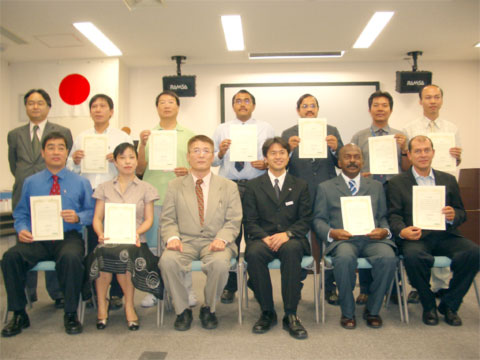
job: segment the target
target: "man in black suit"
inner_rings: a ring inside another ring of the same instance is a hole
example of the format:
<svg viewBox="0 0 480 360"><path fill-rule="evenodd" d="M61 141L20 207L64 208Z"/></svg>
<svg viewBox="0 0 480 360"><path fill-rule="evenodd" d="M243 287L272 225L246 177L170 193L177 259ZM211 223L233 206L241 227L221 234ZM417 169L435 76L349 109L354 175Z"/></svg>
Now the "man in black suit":
<svg viewBox="0 0 480 360"><path fill-rule="evenodd" d="M434 256L447 256L452 260L451 267L453 274L449 287L439 304L438 311L445 316L445 321L451 326L459 326L463 323L457 313L461 303L479 269L480 257L479 247L469 240L463 237L457 229L467 218L460 195L458 185L454 176L431 168L432 160L435 152L431 141L428 137L420 135L410 139L408 146L408 157L412 165L411 169L391 179L388 185L388 199L390 228L397 238L404 255L406 271L413 287L418 290L423 308L423 322L427 325L438 325L437 307L434 294L430 288L429 281L434 260ZM445 186L445 206L442 210L446 220L446 230L442 231L425 230L413 225L412 188L417 185L426 186Z"/></svg>
<svg viewBox="0 0 480 360"><path fill-rule="evenodd" d="M283 319L283 328L289 331L290 335L298 339L307 338L307 333L296 314L297 306L300 299L301 281L301 262L303 255L310 253L310 246L306 236L309 230L312 217L311 203L307 183L287 173L286 169L289 159L290 148L287 142L278 136L265 141L262 150L268 169L267 173L247 182L243 205L245 223L246 243L245 258L248 264L249 285L253 290L262 310L261 316L253 327L253 333L264 333L277 323L277 318L273 301L271 280L267 263L277 258L282 262L281 270L282 296L284 304L285 315Z"/></svg>

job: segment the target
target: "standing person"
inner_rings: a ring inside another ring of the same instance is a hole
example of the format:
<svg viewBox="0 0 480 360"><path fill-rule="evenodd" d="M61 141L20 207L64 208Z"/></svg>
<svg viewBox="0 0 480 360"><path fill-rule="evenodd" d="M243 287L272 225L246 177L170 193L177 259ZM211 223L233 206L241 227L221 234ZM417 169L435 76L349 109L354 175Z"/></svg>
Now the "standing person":
<svg viewBox="0 0 480 360"><path fill-rule="evenodd" d="M125 142L133 144L132 139L124 132L116 128L110 127L110 120L114 112L114 107L113 100L108 96L104 94L96 94L89 101L90 115L94 123L94 127L84 131L76 138L67 162L67 168L76 173L89 180L93 190L94 190L101 184L114 178L117 174L117 170L114 164L113 151L117 145ZM83 149L83 140L87 135L102 134L107 135L108 145L106 158L108 161L108 169L106 173L83 173L81 170L81 163L85 157L85 153ZM118 283L115 278L110 289L110 309L115 310L121 308L123 293ZM98 244L98 237L92 226L88 226L87 247L87 253L90 254Z"/></svg>
<svg viewBox="0 0 480 360"><path fill-rule="evenodd" d="M211 167L214 157L214 145L211 139L201 134L189 139L187 158L192 170L187 176L175 179L170 182L165 198L161 220L162 241L167 245L161 257L159 264L166 288L172 297L176 315L174 328L179 331L185 331L190 328L192 320L192 311L189 306L188 292L184 285L186 274L191 274L191 261L202 260L202 269L207 278L204 293L205 299L200 311L200 318L203 329L215 329L219 322L215 313L217 302L227 281L231 258L237 255L235 240L240 230L242 215L242 208L237 186L229 180L211 173Z"/></svg>
<svg viewBox="0 0 480 360"><path fill-rule="evenodd" d="M430 287L430 274L435 255L448 256L452 261L450 268L454 274L448 287L441 299L438 310L444 316L447 323L453 326L460 326L462 321L457 312L480 267L480 250L478 246L461 235L458 228L466 219L466 213L463 206L457 181L451 174L432 169L431 165L435 152L431 141L427 136L419 135L410 140L408 146L408 157L413 166L409 170L391 179L388 184L388 195L389 221L392 232L397 237L404 257L406 272L411 283L418 291L423 310L422 320L427 325L438 325L437 305L434 294ZM413 189L415 185L428 186L445 186L445 207L440 211L445 215L446 229L442 231L424 230L413 225Z"/></svg>
<svg viewBox="0 0 480 360"><path fill-rule="evenodd" d="M195 135L191 130L184 127L178 123L177 118L179 112L180 100L177 94L172 91L167 90L162 92L156 97L155 104L160 120L159 124L151 130L174 130L177 132L177 166L173 171L151 170L148 165L149 161L149 144L148 140L151 133L150 130L144 130L140 133L140 137L138 149L138 158L137 175L143 175L143 180L156 188L159 198L154 204L154 222L152 228L146 233L147 243L156 243L161 231L159 227L159 221L166 192L169 182L177 177L188 175L187 148L188 140ZM192 290L192 284L191 273L186 278L185 285L189 291L189 304L193 307L198 303L195 294ZM147 294L141 302L141 307L151 307L155 305L158 300L151 294Z"/></svg>
<svg viewBox="0 0 480 360"><path fill-rule="evenodd" d="M31 89L24 95L24 103L29 120L28 124L14 129L9 132L7 137L8 147L8 159L11 172L15 179L12 192L12 208L14 211L20 199L24 180L28 177L46 168L45 163L41 153L41 144L46 135L52 132L59 132L64 135L67 141L67 150L70 151L73 142L71 133L69 129L57 124L51 122L47 119L51 106L51 99L48 93L42 89ZM55 302L56 308L63 308L64 304L63 294L61 293L55 272L45 272L45 277L47 290L50 296ZM27 275L27 289L28 295L32 302L36 301L37 273L33 271Z"/></svg>
<svg viewBox="0 0 480 360"><path fill-rule="evenodd" d="M256 105L255 98L249 91L241 89L232 98L232 106L237 118L233 120L219 125L215 131L214 137L215 149L215 158L212 166L220 166L219 175L231 180L237 183L241 199L245 190L245 185L248 180L253 179L265 173L266 166L262 158L262 146L266 139L274 137L274 132L273 128L269 123L255 119L252 115ZM256 125L257 129L257 160L250 162L238 162L230 161L230 153L229 149L231 144L230 133L230 125ZM227 304L232 303L237 289L237 281L236 274L231 272L221 298L221 302ZM239 251L242 237L242 232L240 232L235 242Z"/></svg>
<svg viewBox="0 0 480 360"><path fill-rule="evenodd" d="M7 294L8 310L14 312L13 319L2 329L2 337L8 337L16 335L29 326L30 322L26 311L25 280L28 271L41 261L52 260L56 262L56 271L61 290L65 296L64 317L65 330L67 334L77 334L82 332L83 328L77 317L77 310L84 277L84 241L82 237L82 227L91 224L94 205L90 183L85 179L70 171L65 168L68 152L66 136L58 132L52 132L44 136L42 143L42 155L44 159L46 168L26 179L23 186L21 198L16 207L13 214L19 242L4 254L1 264ZM63 219L63 241L33 241L30 202L31 196L48 196L57 195L61 196L62 210L60 215Z"/></svg>
<svg viewBox="0 0 480 360"><path fill-rule="evenodd" d="M336 176L336 172L335 168L338 163L337 154L339 150L343 145L338 129L331 125L327 124L327 134L325 141L327 142L328 150L327 158L308 159L299 157L299 151L298 147L301 140L298 131L298 125L295 125L283 131L281 137L288 142L291 150L290 163L289 161L288 172L293 175L306 181L308 184L312 205L313 206L317 188L319 184ZM317 118L319 109L318 101L312 94L304 94L297 100L296 109L300 118ZM325 297L328 303L332 305L338 305L338 297L334 282L333 271L327 270L325 273ZM313 237L311 241L316 241Z"/></svg>
<svg viewBox="0 0 480 360"><path fill-rule="evenodd" d="M393 110L393 99L390 93L378 90L370 95L368 102L369 112L372 119L372 123L370 127L362 130L353 135L351 143L358 145L362 151L363 161L363 166L361 172L361 177L371 177L385 185L394 175L390 174L376 174L372 175L370 172L369 137L373 137L389 135L394 135L397 144L398 164L399 171L405 171L409 168L410 164L407 157L407 145L406 136L400 131L390 127L388 121ZM365 305L368 300L369 288L372 281L371 272L369 269L358 269L360 288L360 293L356 300L356 305Z"/></svg>
<svg viewBox="0 0 480 360"><path fill-rule="evenodd" d="M455 135L455 146L449 150L451 156L455 158L457 166L461 163L461 157L462 151L460 137L458 129L456 125L439 116L443 103L443 90L437 85L431 84L423 87L419 92L419 103L423 109L423 117L417 119L406 124L403 130L409 140L418 135L423 135L428 136L428 134L437 132L452 133ZM434 268L431 273L433 290L438 297L442 296L448 288L448 283L450 276L450 269L446 268ZM412 290L408 296L409 303L418 303L420 300L417 290Z"/></svg>
<svg viewBox="0 0 480 360"><path fill-rule="evenodd" d="M153 224L154 210L153 202L158 199L157 190L151 185L138 179L135 175L137 164L137 151L131 143L125 142L116 147L113 153L113 160L119 174L113 179L99 185L93 195L96 200L93 226L98 237L99 244L89 258L88 272L91 281L95 281L98 299L97 329L102 330L107 326L109 302L106 298L108 287L112 280L112 274L116 274L117 279L125 295L125 311L128 330L134 331L139 329L139 322L134 306L134 288L149 292L159 299L163 296L163 289L158 268L158 258L151 252L146 243L145 234ZM108 244L108 239L104 233L105 203L123 203L136 205L136 245Z"/></svg>

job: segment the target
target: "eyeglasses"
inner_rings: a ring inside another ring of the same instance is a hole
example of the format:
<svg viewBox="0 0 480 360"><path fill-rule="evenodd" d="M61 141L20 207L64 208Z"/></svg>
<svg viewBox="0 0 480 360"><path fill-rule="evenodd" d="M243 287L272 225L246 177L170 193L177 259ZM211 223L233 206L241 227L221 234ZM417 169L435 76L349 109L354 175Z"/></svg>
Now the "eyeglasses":
<svg viewBox="0 0 480 360"><path fill-rule="evenodd" d="M239 105L243 103L247 105L249 105L251 102L251 100L247 98L245 99L235 99L235 103Z"/></svg>
<svg viewBox="0 0 480 360"><path fill-rule="evenodd" d="M302 104L301 107L303 109L311 108L312 109L316 109L317 107L317 105L313 103L311 104Z"/></svg>
<svg viewBox="0 0 480 360"><path fill-rule="evenodd" d="M212 153L212 150L210 149L206 149L194 148L191 152L195 154L196 155L198 155L203 154L208 155Z"/></svg>

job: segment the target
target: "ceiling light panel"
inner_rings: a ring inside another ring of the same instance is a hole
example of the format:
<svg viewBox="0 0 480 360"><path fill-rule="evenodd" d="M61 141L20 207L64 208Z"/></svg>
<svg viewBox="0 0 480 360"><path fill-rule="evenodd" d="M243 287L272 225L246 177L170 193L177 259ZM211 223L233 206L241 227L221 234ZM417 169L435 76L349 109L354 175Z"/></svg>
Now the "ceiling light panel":
<svg viewBox="0 0 480 360"><path fill-rule="evenodd" d="M96 46L104 53L108 56L121 56L122 53L115 44L102 33L93 23L89 22L79 22L73 24L86 38Z"/></svg>
<svg viewBox="0 0 480 360"><path fill-rule="evenodd" d="M366 26L353 46L353 48L369 48L374 41L380 33L388 23L394 14L394 12L376 12L372 17Z"/></svg>
<svg viewBox="0 0 480 360"><path fill-rule="evenodd" d="M249 53L249 59L302 59L323 58L330 58L341 57L344 55L344 51L331 51L329 52L297 52L275 53Z"/></svg>
<svg viewBox="0 0 480 360"><path fill-rule="evenodd" d="M222 15L221 18L222 24L228 51L243 51L245 48L243 34L242 24L240 15Z"/></svg>

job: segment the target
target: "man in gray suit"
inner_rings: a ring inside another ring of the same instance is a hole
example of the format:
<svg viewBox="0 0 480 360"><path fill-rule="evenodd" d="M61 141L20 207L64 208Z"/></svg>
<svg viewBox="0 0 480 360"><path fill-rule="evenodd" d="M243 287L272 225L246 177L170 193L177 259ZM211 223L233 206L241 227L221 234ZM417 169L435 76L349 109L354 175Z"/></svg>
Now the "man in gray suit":
<svg viewBox="0 0 480 360"><path fill-rule="evenodd" d="M315 205L313 225L318 238L327 244L326 254L332 256L335 277L339 291L339 296L342 313L340 324L347 329L352 329L356 328L355 309L355 304L353 293L355 285L357 262L357 257L365 257L372 266L372 273L373 281L370 286L370 294L363 315L369 327L378 328L382 326L382 320L379 314L383 299L388 287L392 282L397 262L394 251L395 245L391 238L391 234L388 227L387 216L386 200L382 184L376 180L361 177L360 172L363 165L363 159L361 150L357 145L347 144L340 150L338 163L343 172L335 178L322 183L318 187ZM341 197L370 196L375 228L365 235L354 236L345 229L342 219Z"/></svg>
<svg viewBox="0 0 480 360"><path fill-rule="evenodd" d="M177 317L174 324L175 330L184 331L190 328L193 314L188 302L188 292L185 286L185 275L191 271L191 262L198 259L202 261L202 270L207 277L204 293L205 301L200 310L200 318L203 328L210 329L217 328L218 322L215 313L215 307L229 276L230 260L238 254L235 240L240 230L242 215L242 207L237 185L232 181L213 174L210 169L214 158L214 142L202 134L191 138L188 143L187 159L192 169L188 175L174 179L169 184L163 205L160 222L162 241L166 242L166 248L161 257L159 265L166 288L172 297Z"/></svg>
<svg viewBox="0 0 480 360"><path fill-rule="evenodd" d="M23 183L26 178L46 168L45 163L41 153L41 144L45 136L52 132L58 132L65 136L69 152L73 143L72 135L69 129L54 123L48 122L47 117L51 107L51 99L48 93L42 89L31 89L24 95L24 103L29 120L28 124L21 126L10 131L7 138L8 146L8 159L11 172L15 179L12 192L12 211L16 207L21 197ZM60 292L56 272L46 272L45 275L48 293L54 301L57 308L63 308L63 296ZM37 299L36 293L37 273L31 272L28 276L27 285L29 296L33 302Z"/></svg>

